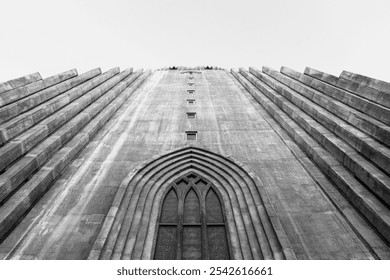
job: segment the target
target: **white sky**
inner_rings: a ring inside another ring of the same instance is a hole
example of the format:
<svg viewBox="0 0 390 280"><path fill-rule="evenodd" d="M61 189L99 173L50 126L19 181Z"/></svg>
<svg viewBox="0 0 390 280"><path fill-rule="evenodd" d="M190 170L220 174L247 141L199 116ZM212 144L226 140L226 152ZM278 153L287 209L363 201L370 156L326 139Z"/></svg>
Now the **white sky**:
<svg viewBox="0 0 390 280"><path fill-rule="evenodd" d="M100 67L105 71L112 67L156 68L175 65L189 66L208 65L228 68L269 66L278 69L283 65L302 72L306 66L337 75L346 70L390 81L390 0L336 0L317 1L313 0L238 0L234 1L220 0L71 0L64 1L45 0L0 0L0 82L39 71L44 78L75 67L80 74L93 68Z"/></svg>

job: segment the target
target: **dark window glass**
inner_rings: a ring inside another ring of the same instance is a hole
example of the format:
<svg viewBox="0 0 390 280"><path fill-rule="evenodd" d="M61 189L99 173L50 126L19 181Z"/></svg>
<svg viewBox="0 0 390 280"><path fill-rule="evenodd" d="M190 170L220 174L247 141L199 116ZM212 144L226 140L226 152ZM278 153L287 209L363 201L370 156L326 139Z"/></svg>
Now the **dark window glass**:
<svg viewBox="0 0 390 280"><path fill-rule="evenodd" d="M195 119L196 115L196 113L194 112L187 112L189 113L185 113L187 114L187 118L190 119Z"/></svg>
<svg viewBox="0 0 390 280"><path fill-rule="evenodd" d="M177 259L176 255L177 249L177 242L178 244L177 235L177 226L168 226L160 225L159 228L156 247L155 254L155 259L164 260L168 260Z"/></svg>
<svg viewBox="0 0 390 280"><path fill-rule="evenodd" d="M182 259L193 260L198 260L202 259L202 252L201 231L201 226L188 226L188 225L183 227L183 246Z"/></svg>
<svg viewBox="0 0 390 280"><path fill-rule="evenodd" d="M207 225L207 233L208 243L209 255L209 259L214 260L220 260L229 259L228 243L227 243L225 227L222 224L221 226Z"/></svg>
<svg viewBox="0 0 390 280"><path fill-rule="evenodd" d="M226 230L224 214L220 198L217 193L212 184L203 178L193 173L191 173L178 179L171 185L171 189L167 192L162 204L155 249L155 259L229 259L228 240Z"/></svg>
<svg viewBox="0 0 390 280"><path fill-rule="evenodd" d="M187 103L192 105L195 104L195 99L187 99Z"/></svg>
<svg viewBox="0 0 390 280"><path fill-rule="evenodd" d="M177 222L178 210L178 201L177 196L174 190L172 188L165 197L161 213L161 217L160 219L161 223L175 223Z"/></svg>
<svg viewBox="0 0 390 280"><path fill-rule="evenodd" d="M206 200L206 207L207 223L223 223L223 215L221 205L219 199L213 189L210 189L210 190L207 195Z"/></svg>
<svg viewBox="0 0 390 280"><path fill-rule="evenodd" d="M184 206L184 223L201 223L200 212L200 205L199 200L194 190L192 188L188 193L185 199Z"/></svg>

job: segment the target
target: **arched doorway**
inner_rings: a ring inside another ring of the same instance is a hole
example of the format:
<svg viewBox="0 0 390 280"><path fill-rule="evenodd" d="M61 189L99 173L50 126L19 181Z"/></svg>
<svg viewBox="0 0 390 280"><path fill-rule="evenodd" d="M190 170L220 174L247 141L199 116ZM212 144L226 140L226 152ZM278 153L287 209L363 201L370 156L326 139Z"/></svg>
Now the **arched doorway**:
<svg viewBox="0 0 390 280"><path fill-rule="evenodd" d="M158 232L155 246L154 259L230 259L225 213L218 191L213 184L206 179L192 172L179 178L173 182L168 187L160 208L159 219L157 230Z"/></svg>

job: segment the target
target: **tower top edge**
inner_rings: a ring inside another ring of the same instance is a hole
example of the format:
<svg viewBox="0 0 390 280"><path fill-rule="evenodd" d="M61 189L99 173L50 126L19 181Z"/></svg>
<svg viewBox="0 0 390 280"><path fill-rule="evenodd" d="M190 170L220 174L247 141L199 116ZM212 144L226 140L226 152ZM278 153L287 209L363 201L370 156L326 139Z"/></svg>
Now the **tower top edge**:
<svg viewBox="0 0 390 280"><path fill-rule="evenodd" d="M183 66L167 66L169 67L165 67L157 69L155 70L158 71L174 70L183 71L194 71L211 70L226 70L226 69L221 67L215 66L197 66L193 67Z"/></svg>

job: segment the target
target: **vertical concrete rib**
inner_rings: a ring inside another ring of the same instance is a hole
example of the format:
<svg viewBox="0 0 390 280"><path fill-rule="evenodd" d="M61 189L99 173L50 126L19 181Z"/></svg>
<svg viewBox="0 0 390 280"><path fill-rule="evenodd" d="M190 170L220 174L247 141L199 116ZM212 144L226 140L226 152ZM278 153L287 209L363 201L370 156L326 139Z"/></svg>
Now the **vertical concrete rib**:
<svg viewBox="0 0 390 280"><path fill-rule="evenodd" d="M90 82L86 83L86 86L80 85L64 95L60 95L44 104L38 106L32 110L24 113L13 119L12 119L0 126L0 135L4 142L9 141L34 125L43 120L43 123L51 122L55 119L58 120L67 118L67 114L63 114L65 110L69 110L70 107L78 108L82 109L82 106L86 106L92 102L91 97L96 98L100 97L105 92L115 85L119 81L130 73L131 71L125 71L118 75L113 77L117 73L117 69L113 69L102 75L97 77ZM96 82L101 83L102 79L105 82L95 89ZM86 94L87 88L94 89L90 92ZM111 78L107 82L106 80L107 76ZM76 103L81 103L75 106ZM76 98L77 100L73 102Z"/></svg>
<svg viewBox="0 0 390 280"><path fill-rule="evenodd" d="M340 78L341 78L357 82L362 85L364 85L375 89L386 94L387 98L390 98L390 83L380 80L372 78L362 75L346 71L343 71L340 76Z"/></svg>
<svg viewBox="0 0 390 280"><path fill-rule="evenodd" d="M318 164L325 174L327 174L340 189L382 235L388 240L390 230L389 209L352 176L349 172L345 170L337 160L330 154L325 151L319 143L318 143L308 134L293 121L276 105L277 101L273 102L273 95L277 95L272 88L264 84L260 88L260 90L256 89L253 85L240 74L232 70L233 75L254 97L271 115L306 153L314 162Z"/></svg>
<svg viewBox="0 0 390 280"><path fill-rule="evenodd" d="M384 123L385 124L390 125L390 109L380 104L370 101L375 96L370 95L367 91L355 86L347 87L345 82L341 82L342 80L336 77L311 69L306 68L307 75L303 74L283 66L280 71L283 74L301 83L305 86L309 87L330 97L340 101L347 105ZM287 84L291 83L291 80L282 79L287 81Z"/></svg>
<svg viewBox="0 0 390 280"><path fill-rule="evenodd" d="M44 123L41 123L27 130L2 147L0 149L0 171L4 170L7 167L16 159L30 150L37 144L49 136L53 131L59 127L60 123L59 122L55 125L49 126ZM63 95L57 97L49 101L30 112L27 114L34 116L36 115L42 118L57 111L57 110L83 95L89 91L103 83L119 72L119 68L109 70L105 73L68 91ZM0 132L5 128L7 128L7 123L0 127Z"/></svg>
<svg viewBox="0 0 390 280"><path fill-rule="evenodd" d="M33 108L75 87L101 74L100 68L97 68L70 79L44 89L28 96L17 101L13 103L0 108L0 124L1 124L12 118Z"/></svg>
<svg viewBox="0 0 390 280"><path fill-rule="evenodd" d="M40 74L37 72L25 76L14 79L1 83L0 84L0 98L3 93L20 87L25 86L34 82L38 81L42 79Z"/></svg>
<svg viewBox="0 0 390 280"><path fill-rule="evenodd" d="M7 200L5 204L1 206L0 217L0 240L4 238L10 228L12 228L36 201L51 185L73 159L85 146L118 109L119 109L130 96L148 76L150 72L144 73L142 76L140 72L130 76L131 70L126 70L120 79L116 79L116 83L111 89L105 88L109 91L99 98L90 97L89 100L95 99L95 102L89 107L84 110L86 112L80 114L76 117L82 121L81 126L71 133L76 137L71 138L69 142L64 142L62 148L52 157L48 156L47 163L40 167L40 170ZM87 125L81 120L86 117Z"/></svg>
<svg viewBox="0 0 390 280"><path fill-rule="evenodd" d="M71 103L63 108L55 114L44 120L41 124L44 124L50 131L54 131L57 128L62 125L82 111L86 106L98 106L92 103L106 94L119 94L124 89L124 85L119 82L131 74L132 70L128 69L117 76L115 76L102 85L103 90L99 87L87 93L75 102ZM33 172L39 167L39 162L45 162L47 158L40 160L36 157L27 155L10 168L4 173L0 175L0 201L3 201L11 193ZM88 114L86 121L90 120ZM64 133L61 129L58 133ZM79 117L86 117L81 114ZM99 110L94 111L99 113Z"/></svg>
<svg viewBox="0 0 390 280"><path fill-rule="evenodd" d="M46 78L42 80L38 80L27 85L10 90L1 94L0 97L0 106L3 106L9 104L18 100L34 93L61 82L71 78L77 76L78 74L76 69L71 69L73 70L66 71L62 73Z"/></svg>

